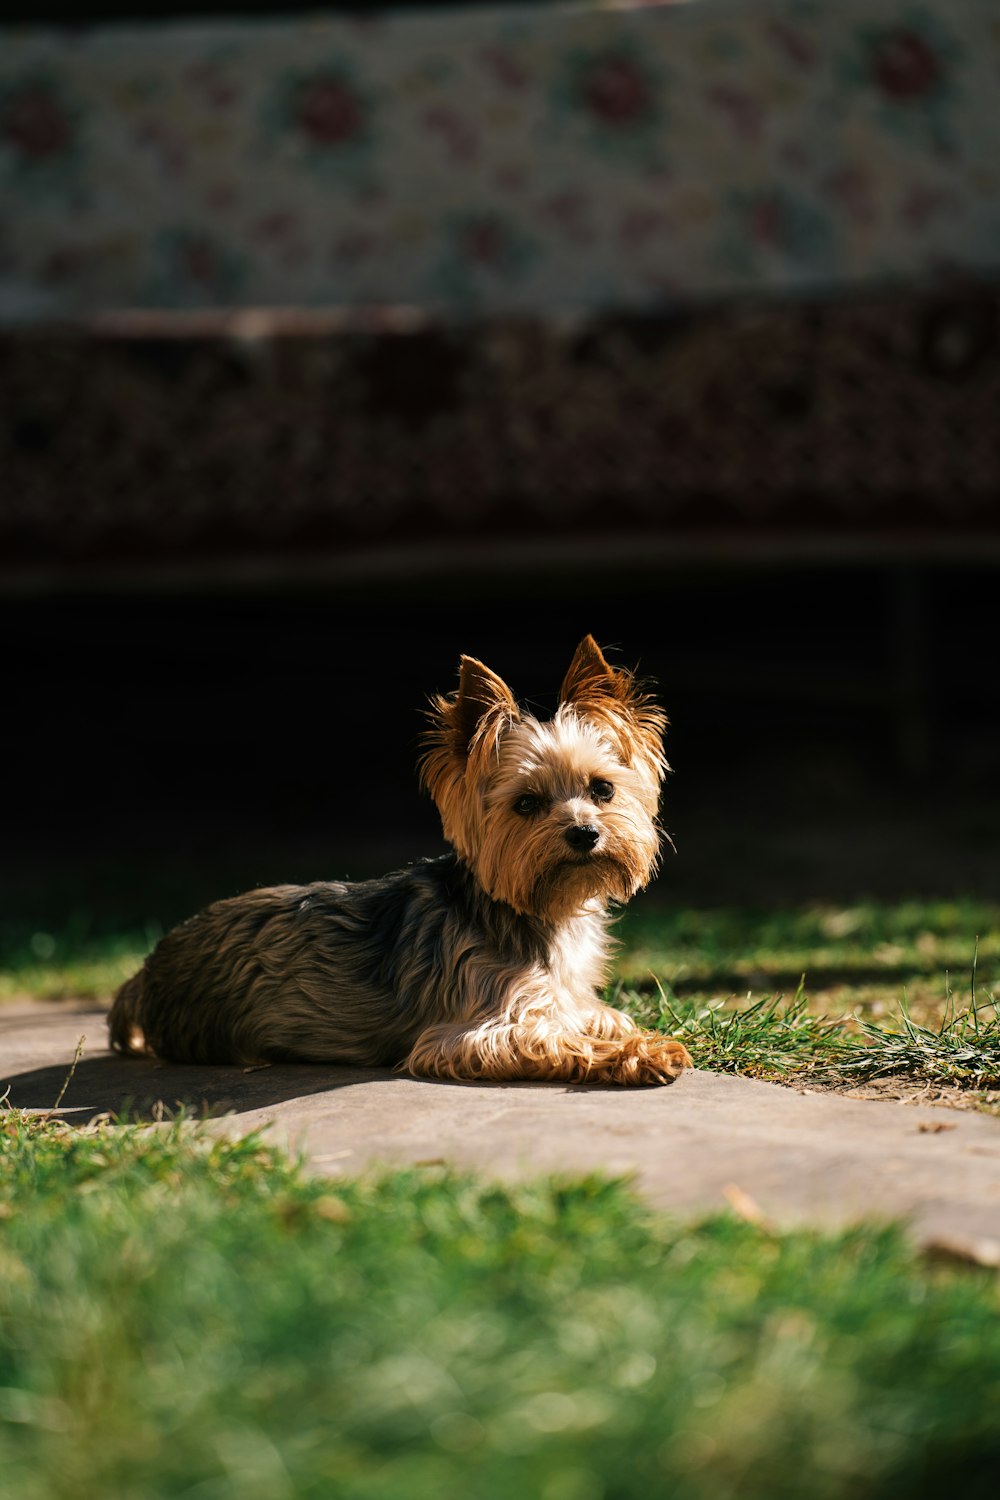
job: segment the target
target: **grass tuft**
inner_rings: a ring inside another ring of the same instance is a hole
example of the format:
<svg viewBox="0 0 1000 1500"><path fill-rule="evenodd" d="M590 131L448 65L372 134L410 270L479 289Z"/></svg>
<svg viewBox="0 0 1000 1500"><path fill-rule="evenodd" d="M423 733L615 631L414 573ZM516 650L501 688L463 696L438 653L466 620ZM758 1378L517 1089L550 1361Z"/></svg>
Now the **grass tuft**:
<svg viewBox="0 0 1000 1500"><path fill-rule="evenodd" d="M1000 1004L993 996L959 1011L950 1006L938 1026L922 1025L913 1020L904 996L900 1004L898 1025L889 1027L861 1017L858 1024L863 1045L838 1064L844 1078L869 1080L889 1076L901 1077L934 1085L951 1084L978 1091L994 1089L1000 1085Z"/></svg>
<svg viewBox="0 0 1000 1500"><path fill-rule="evenodd" d="M701 1068L780 1080L808 1075L826 1084L858 1084L892 1077L939 1087L943 1085L982 1096L979 1102L992 1109L991 1091L1000 1086L1000 1004L992 995L959 1009L951 995L938 1024L920 1024L912 1017L904 995L885 1023L861 1016L831 1018L818 1015L812 1010L803 978L793 998L747 996L743 1003L722 1000L706 1001L672 996L657 979L655 994L620 991L612 999L640 1022L683 1039Z"/></svg>
<svg viewBox="0 0 1000 1500"><path fill-rule="evenodd" d="M673 997L657 979L655 996L623 992L616 999L639 1023L667 1032L686 1042L700 1068L765 1077L804 1073L821 1066L828 1067L853 1051L853 1045L840 1020L817 1016L810 1008L803 979L790 1001L779 995L753 999L749 993L742 1004Z"/></svg>

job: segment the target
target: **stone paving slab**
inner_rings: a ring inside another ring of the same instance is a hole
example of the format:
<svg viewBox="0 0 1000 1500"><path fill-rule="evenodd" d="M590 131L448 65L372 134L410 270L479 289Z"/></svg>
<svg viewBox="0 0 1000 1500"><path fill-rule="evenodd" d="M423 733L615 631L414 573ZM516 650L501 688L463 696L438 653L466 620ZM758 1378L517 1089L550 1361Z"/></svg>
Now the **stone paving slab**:
<svg viewBox="0 0 1000 1500"><path fill-rule="evenodd" d="M82 1124L107 1111L150 1119L181 1106L214 1115L207 1128L238 1134L266 1124L269 1139L306 1153L314 1170L332 1176L359 1171L370 1164L451 1164L511 1179L544 1172L628 1174L653 1205L685 1214L722 1208L733 1187L742 1191L776 1224L842 1225L863 1216L905 1219L916 1240L1000 1238L1000 1120L973 1113L810 1093L733 1076L694 1071L669 1088L626 1090L607 1087L519 1084L460 1084L410 1078L387 1071L316 1065L285 1065L254 1069L184 1066L117 1057L106 1050L104 1012L50 1005L0 1009L0 1090L16 1108L51 1110L63 1086L80 1036L88 1038L58 1113Z"/></svg>

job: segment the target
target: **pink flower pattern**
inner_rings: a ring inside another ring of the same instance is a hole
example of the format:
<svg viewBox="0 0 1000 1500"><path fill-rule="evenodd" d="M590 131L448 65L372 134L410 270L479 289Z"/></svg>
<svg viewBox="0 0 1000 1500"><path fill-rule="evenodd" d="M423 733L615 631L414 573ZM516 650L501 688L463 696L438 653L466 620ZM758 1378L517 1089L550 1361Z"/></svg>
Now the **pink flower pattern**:
<svg viewBox="0 0 1000 1500"><path fill-rule="evenodd" d="M940 87L944 71L942 61L923 36L916 32L899 29L886 32L874 51L873 62L874 77L880 90L892 99L904 102L924 99Z"/></svg>
<svg viewBox="0 0 1000 1500"><path fill-rule="evenodd" d="M321 148L335 148L355 139L363 129L364 112L360 99L340 78L319 76L305 81L296 91L293 109L293 117L296 125L313 144Z"/></svg>
<svg viewBox="0 0 1000 1500"><path fill-rule="evenodd" d="M598 59L583 82L582 96L586 107L604 124L612 128L626 128L647 117L653 106L653 92L650 82L632 58L612 53Z"/></svg>
<svg viewBox="0 0 1000 1500"><path fill-rule="evenodd" d="M74 132L72 121L54 91L43 82L28 79L8 93L0 112L0 136L11 151L25 163L42 163L66 153L72 145Z"/></svg>

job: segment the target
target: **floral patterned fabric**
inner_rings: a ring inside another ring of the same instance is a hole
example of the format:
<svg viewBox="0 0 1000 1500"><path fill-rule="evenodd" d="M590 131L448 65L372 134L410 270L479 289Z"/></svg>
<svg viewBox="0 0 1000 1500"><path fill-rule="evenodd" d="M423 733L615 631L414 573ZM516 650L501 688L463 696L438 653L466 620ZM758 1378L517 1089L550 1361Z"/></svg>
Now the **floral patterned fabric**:
<svg viewBox="0 0 1000 1500"><path fill-rule="evenodd" d="M648 308L732 294L836 288L1000 267L1000 12L994 0L692 0L687 5L589 5L341 18L0 33L0 319L25 321L87 315L110 307L345 306L405 304L453 317L559 309Z"/></svg>

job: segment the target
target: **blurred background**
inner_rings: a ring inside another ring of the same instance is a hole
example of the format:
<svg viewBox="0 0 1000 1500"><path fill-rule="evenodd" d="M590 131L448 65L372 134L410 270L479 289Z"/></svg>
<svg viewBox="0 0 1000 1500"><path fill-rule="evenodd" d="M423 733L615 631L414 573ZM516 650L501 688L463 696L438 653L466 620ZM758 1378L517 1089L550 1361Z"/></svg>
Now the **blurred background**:
<svg viewBox="0 0 1000 1500"><path fill-rule="evenodd" d="M9 8L0 37L0 609L5 650L0 896L6 921L54 930L83 910L99 921L173 920L203 901L256 883L371 875L442 847L433 808L418 793L413 770L426 695L453 687L460 652L481 656L535 710L548 713L577 640L591 631L616 660L657 678L672 722L664 821L677 846L648 902L713 904L1000 894L1000 710L996 678L1000 519L1000 25L985 0L655 5L398 6L378 15L248 4L42 4Z"/></svg>

